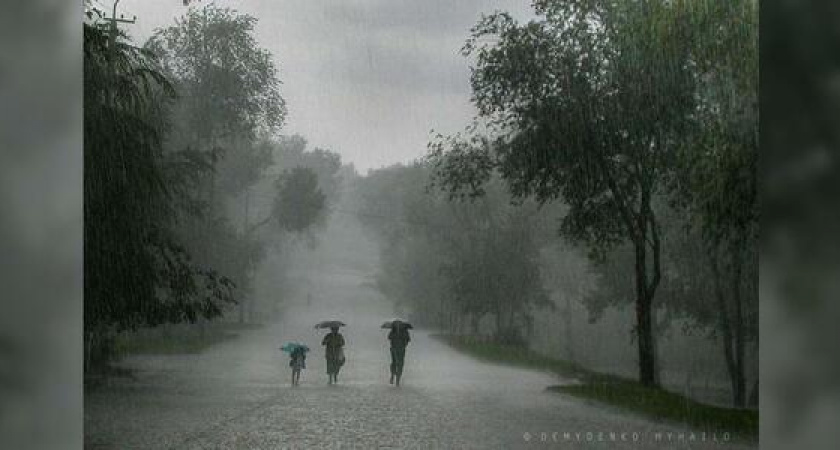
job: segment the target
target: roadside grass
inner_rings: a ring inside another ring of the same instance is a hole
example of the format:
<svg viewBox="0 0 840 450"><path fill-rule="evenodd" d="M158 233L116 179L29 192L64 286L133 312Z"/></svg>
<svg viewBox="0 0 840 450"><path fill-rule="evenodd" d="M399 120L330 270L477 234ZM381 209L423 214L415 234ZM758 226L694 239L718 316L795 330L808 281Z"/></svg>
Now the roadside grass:
<svg viewBox="0 0 840 450"><path fill-rule="evenodd" d="M202 326L191 324L168 325L118 334L113 339L112 357L109 361L91 365L84 371L84 390L92 390L109 384L112 380L137 378L134 369L121 366L118 360L129 355L164 355L197 354L216 344L235 338L243 331L258 329L261 325L224 322L209 322Z"/></svg>
<svg viewBox="0 0 840 450"><path fill-rule="evenodd" d="M197 325L182 325L143 330L131 333L124 333L117 337L115 344L116 352L121 355L142 354L194 354L199 353L216 344L235 338L243 331L257 329L260 325L223 322L211 322L203 325L203 330Z"/></svg>
<svg viewBox="0 0 840 450"><path fill-rule="evenodd" d="M562 377L577 379L577 384L550 386L546 390L607 404L656 419L677 422L701 431L721 433L726 432L743 440L755 441L758 437L758 410L726 408L704 404L681 395L658 388L647 387L631 379L587 370L571 362L547 357L523 348L478 340L469 337L446 335L434 335L455 349L483 360L552 372Z"/></svg>

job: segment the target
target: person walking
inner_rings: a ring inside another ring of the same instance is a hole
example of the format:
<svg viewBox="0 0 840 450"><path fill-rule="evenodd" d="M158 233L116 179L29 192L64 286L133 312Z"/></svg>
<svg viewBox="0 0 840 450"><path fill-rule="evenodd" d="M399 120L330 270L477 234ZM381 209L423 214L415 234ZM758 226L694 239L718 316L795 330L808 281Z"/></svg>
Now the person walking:
<svg viewBox="0 0 840 450"><path fill-rule="evenodd" d="M300 379L301 371L306 368L306 353L310 350L308 346L295 341L291 342L288 342L281 347L280 350L289 353L290 358L289 365L292 369L292 386L299 385Z"/></svg>
<svg viewBox="0 0 840 450"><path fill-rule="evenodd" d="M292 369L292 386L296 386L299 385L301 372L305 367L306 351L309 350L302 346L298 346L291 351L290 356L290 362L289 364Z"/></svg>
<svg viewBox="0 0 840 450"><path fill-rule="evenodd" d="M337 326L329 328L332 331L323 337L322 344L325 348L325 353L327 365L327 372L329 379L328 384L332 384L337 383L337 376L341 367L345 361L343 349L345 345L344 337L338 332L339 328Z"/></svg>
<svg viewBox="0 0 840 450"><path fill-rule="evenodd" d="M407 324L394 323L388 335L390 343L391 360L390 371L390 383L399 386L403 370L406 347L410 341L410 337Z"/></svg>

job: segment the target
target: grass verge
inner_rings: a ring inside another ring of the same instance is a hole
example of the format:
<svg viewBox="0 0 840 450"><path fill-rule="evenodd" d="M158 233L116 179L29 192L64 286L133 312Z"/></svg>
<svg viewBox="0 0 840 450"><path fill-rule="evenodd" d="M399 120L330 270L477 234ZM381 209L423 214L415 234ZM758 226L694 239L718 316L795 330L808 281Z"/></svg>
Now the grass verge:
<svg viewBox="0 0 840 450"><path fill-rule="evenodd" d="M677 422L698 430L721 433L727 432L738 438L753 441L758 439L758 411L754 410L725 408L704 404L681 395L658 388L651 388L626 378L590 371L567 361L551 358L518 347L475 340L468 337L445 335L435 335L440 339L455 349L483 360L552 372L563 377L577 379L580 384L550 386L546 390L604 403L656 419Z"/></svg>
<svg viewBox="0 0 840 450"><path fill-rule="evenodd" d="M162 355L197 354L216 344L235 338L243 331L257 329L262 325L216 322L210 322L203 325L187 324L166 325L161 327L142 329L132 332L125 332L113 337L110 359L87 367L84 374L84 386L86 390L95 389L108 384L109 380L124 379L135 379L134 369L119 366L120 358L131 355L153 354Z"/></svg>
<svg viewBox="0 0 840 450"><path fill-rule="evenodd" d="M118 337L116 341L116 349L119 354L127 355L134 354L192 354L199 353L214 345L234 338L244 331L259 328L260 325L232 323L212 322L204 325L203 331L198 325L183 325L167 328L156 328L133 333L127 333Z"/></svg>

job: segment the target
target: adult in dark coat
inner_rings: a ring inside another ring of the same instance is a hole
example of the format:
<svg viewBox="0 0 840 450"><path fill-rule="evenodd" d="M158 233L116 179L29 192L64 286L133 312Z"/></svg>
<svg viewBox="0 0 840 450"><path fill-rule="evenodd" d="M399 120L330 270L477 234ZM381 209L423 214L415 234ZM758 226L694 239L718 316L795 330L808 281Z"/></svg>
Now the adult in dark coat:
<svg viewBox="0 0 840 450"><path fill-rule="evenodd" d="M388 338L390 342L391 360L390 371L391 375L390 379L390 383L399 386L403 370L406 347L410 341L410 337L408 327L395 325L388 334Z"/></svg>
<svg viewBox="0 0 840 450"><path fill-rule="evenodd" d="M327 365L327 371L329 379L328 383L333 384L337 382L337 376L340 369L344 362L344 355L343 348L345 345L344 337L338 332L338 327L333 327L329 333L322 339L322 345L325 346L325 353Z"/></svg>

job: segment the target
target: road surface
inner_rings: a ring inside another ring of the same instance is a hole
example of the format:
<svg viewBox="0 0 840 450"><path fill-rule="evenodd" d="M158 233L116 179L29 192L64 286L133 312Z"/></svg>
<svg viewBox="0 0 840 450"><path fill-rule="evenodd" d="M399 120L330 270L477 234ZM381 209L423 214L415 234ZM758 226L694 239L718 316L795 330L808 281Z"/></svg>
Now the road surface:
<svg viewBox="0 0 840 450"><path fill-rule="evenodd" d="M692 435L675 425L662 424L599 404L545 391L548 385L570 382L547 373L486 363L457 352L420 330L415 331L407 352L403 386L397 387L388 384L388 351L385 331L378 326L393 313L390 305L368 281L376 270L375 259L356 259L360 253L373 251L361 232L344 222L341 233L329 230L321 246L331 252L315 256L306 264L319 266L319 276L310 279L312 305L303 296L289 305L280 322L249 332L194 355L129 357L123 364L134 371L134 378L116 379L86 395L85 422L86 449L230 449L321 448L567 448L750 448L746 445L723 441L726 436ZM342 330L347 342L347 364L341 372L338 385L328 386L320 340L323 332L312 329L316 321L336 317L350 325ZM313 348L299 386L290 387L288 358L276 349L287 340L305 341Z"/></svg>

